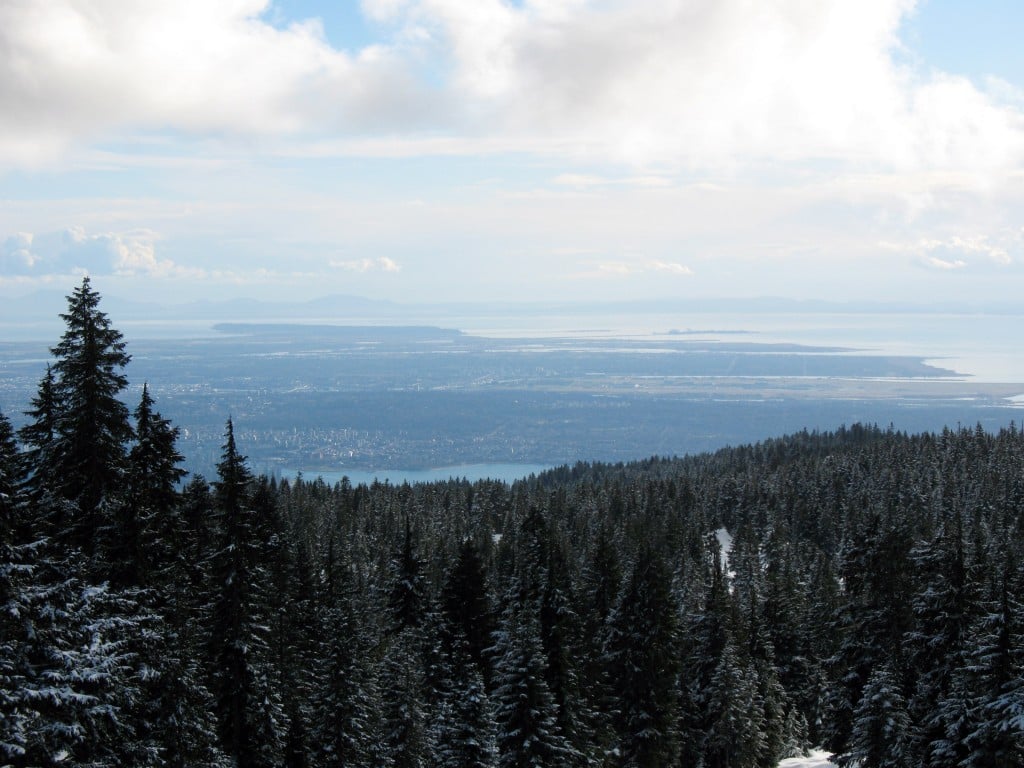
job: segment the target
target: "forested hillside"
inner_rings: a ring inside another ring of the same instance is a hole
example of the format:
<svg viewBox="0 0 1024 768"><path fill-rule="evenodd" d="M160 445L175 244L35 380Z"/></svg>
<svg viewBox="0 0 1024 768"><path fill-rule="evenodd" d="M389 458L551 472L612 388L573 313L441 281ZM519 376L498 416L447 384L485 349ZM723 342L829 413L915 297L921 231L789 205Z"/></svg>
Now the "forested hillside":
<svg viewBox="0 0 1024 768"><path fill-rule="evenodd" d="M30 423L16 433L0 418L0 762L17 766L595 766L766 767L817 744L837 754L841 766L1019 766L1024 764L1024 433L1011 425L995 435L976 428L917 436L856 425L825 434L805 433L694 457L568 467L513 484L456 481L408 486L279 482L251 474L228 419L216 478L182 478L176 428L160 415L147 387L133 412L121 402L130 356L87 280L69 298L66 326L31 408Z"/></svg>

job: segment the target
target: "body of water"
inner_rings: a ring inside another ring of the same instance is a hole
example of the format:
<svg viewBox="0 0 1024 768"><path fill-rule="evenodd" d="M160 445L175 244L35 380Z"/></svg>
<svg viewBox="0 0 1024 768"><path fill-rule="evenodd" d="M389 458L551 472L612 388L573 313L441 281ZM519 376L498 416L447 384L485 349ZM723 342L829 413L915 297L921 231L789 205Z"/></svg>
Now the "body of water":
<svg viewBox="0 0 1024 768"><path fill-rule="evenodd" d="M943 368L951 368L980 382L1024 383L1024 356L1021 352L1021 341L1024 337L1024 312L986 312L758 311L698 311L656 312L582 309L578 312L509 311L507 307L487 315L453 312L440 307L435 310L410 308L392 316L343 315L298 319L266 317L251 318L252 322L317 323L344 325L427 325L461 330L466 334L500 338L644 339L661 338L674 330L680 338L845 347L860 353L921 357ZM128 339L217 338L223 335L212 329L215 321L183 318L179 321L126 319L117 323ZM54 340L61 330L56 316L47 323L25 323L0 316L0 337L12 341L31 338ZM246 318L225 318L240 323Z"/></svg>
<svg viewBox="0 0 1024 768"><path fill-rule="evenodd" d="M628 313L607 315L531 316L512 318L448 318L467 333L480 336L547 338L559 337L644 339L661 337L675 330L682 338L703 339L727 342L786 343L851 349L851 353L921 357L939 367L952 369L982 383L1024 383L1024 314L940 313L794 312L721 313L697 312L693 313Z"/></svg>

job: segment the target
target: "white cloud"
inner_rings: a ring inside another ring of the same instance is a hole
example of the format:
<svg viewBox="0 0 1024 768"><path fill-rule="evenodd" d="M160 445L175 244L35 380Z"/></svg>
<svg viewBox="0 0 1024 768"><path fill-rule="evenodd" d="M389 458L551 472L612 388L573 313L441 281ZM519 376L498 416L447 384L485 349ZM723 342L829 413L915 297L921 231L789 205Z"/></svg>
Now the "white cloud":
<svg viewBox="0 0 1024 768"><path fill-rule="evenodd" d="M975 270L987 268L996 269L1008 267L1017 261L1011 253L1024 250L1021 232L1002 232L992 236L987 235L935 237L928 237L909 243L883 242L878 245L884 250L910 255L926 266L937 270L948 271L968 268Z"/></svg>
<svg viewBox="0 0 1024 768"><path fill-rule="evenodd" d="M897 169L931 167L993 170L1024 155L1024 128L1019 110L978 90L967 80L942 74L918 76L899 62L899 25L915 9L915 0L821 0L811 3L788 0L701 0L697 2L525 2L519 7L497 0L418 0L404 3L398 15L410 25L429 27L437 49L449 54L454 73L451 85L462 101L471 103L485 128L523 137L545 136L560 142L573 138L578 154L607 156L637 163L714 167L759 160L833 159Z"/></svg>
<svg viewBox="0 0 1024 768"><path fill-rule="evenodd" d="M650 263L651 269L660 272L667 272L672 274L688 276L693 274L693 271L687 266L677 263L669 263L656 261Z"/></svg>
<svg viewBox="0 0 1024 768"><path fill-rule="evenodd" d="M123 232L90 233L82 226L73 226L61 231L38 234L23 232L8 236L0 249L0 277L44 278L56 275L83 274L135 276L140 275L162 277L181 276L196 276L196 271L180 267L170 260L159 258L156 252L157 233L149 230L134 230Z"/></svg>
<svg viewBox="0 0 1024 768"><path fill-rule="evenodd" d="M967 262L960 259L952 261L932 256L926 258L924 263L931 267L942 270L952 270L961 269L967 266Z"/></svg>
<svg viewBox="0 0 1024 768"><path fill-rule="evenodd" d="M689 267L678 263L655 260L635 259L604 261L596 263L579 275L583 277L619 277L657 273L665 273L678 276L690 276L694 274Z"/></svg>
<svg viewBox="0 0 1024 768"><path fill-rule="evenodd" d="M368 18L380 22L384 22L393 21L399 18L400 14L407 10L409 4L409 0L361 0L360 5L363 12Z"/></svg>
<svg viewBox="0 0 1024 768"><path fill-rule="evenodd" d="M342 128L353 131L414 121L417 113L429 114L431 108L414 85L419 76L379 48L352 55L329 47L318 23L294 24L284 29L275 28L261 15L268 10L269 0L185 0L127 3L116 0L55 0L45 3L11 0L0 8L0 165L30 165L52 161L69 144L108 137L120 130L180 131L197 135L284 135Z"/></svg>
<svg viewBox="0 0 1024 768"><path fill-rule="evenodd" d="M377 260L380 268L383 271L391 273L396 273L400 271L399 265L393 260L387 257L381 257Z"/></svg>
<svg viewBox="0 0 1024 768"><path fill-rule="evenodd" d="M365 258L346 260L331 260L328 262L330 267L347 271L361 273L365 273L373 271L380 271L388 273L396 273L401 270L400 266L393 260L388 257L380 257L373 259L369 258Z"/></svg>
<svg viewBox="0 0 1024 768"><path fill-rule="evenodd" d="M38 262L39 258L32 250L32 245L34 237L32 233L18 232L6 238L0 251L0 274L23 274L31 269Z"/></svg>
<svg viewBox="0 0 1024 768"><path fill-rule="evenodd" d="M332 48L316 21L275 28L269 0L156 0L139 4L110 0L12 0L0 6L0 165L30 165L54 161L66 147L137 130L253 138L253 147L293 153L383 154L540 152L623 162L646 168L736 168L761 163L826 160L863 170L946 169L999 174L1024 159L1024 126L1018 89L992 79L982 90L963 77L912 71L901 59L900 24L915 10L916 0L766 0L753 4L746 0L523 0L362 0L364 14L382 24L380 41L354 52Z"/></svg>

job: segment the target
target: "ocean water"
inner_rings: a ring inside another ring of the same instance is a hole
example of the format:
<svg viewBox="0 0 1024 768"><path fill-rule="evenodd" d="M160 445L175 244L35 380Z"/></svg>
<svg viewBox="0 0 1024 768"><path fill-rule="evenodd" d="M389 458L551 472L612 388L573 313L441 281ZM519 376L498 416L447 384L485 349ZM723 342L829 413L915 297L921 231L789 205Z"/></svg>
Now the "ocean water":
<svg viewBox="0 0 1024 768"><path fill-rule="evenodd" d="M851 354L866 353L918 357L944 368L950 368L974 381L996 383L1024 383L1024 314L868 313L703 313L685 313L536 316L496 318L451 317L452 325L470 334L505 338L528 337L536 338L571 337L595 339L616 338L641 340L662 337L671 332L685 334L685 338L760 343L781 343L844 348Z"/></svg>
<svg viewBox="0 0 1024 768"><path fill-rule="evenodd" d="M411 309L392 316L339 315L298 319L272 316L224 318L232 322L358 325L427 325L461 330L467 334L499 338L528 338L538 340L556 338L641 340L663 338L674 331L681 338L727 342L782 343L845 348L850 354L865 353L918 357L956 371L978 382L1024 383L1024 313L1000 312L829 312L811 311L789 312L653 312L588 310L570 313L512 312L505 307L486 315L474 309L466 313L442 310ZM127 339L194 339L220 336L209 321L127 320L117 324ZM22 338L32 330L0 318L0 334L11 340ZM32 338L56 339L59 329L45 336L32 332Z"/></svg>

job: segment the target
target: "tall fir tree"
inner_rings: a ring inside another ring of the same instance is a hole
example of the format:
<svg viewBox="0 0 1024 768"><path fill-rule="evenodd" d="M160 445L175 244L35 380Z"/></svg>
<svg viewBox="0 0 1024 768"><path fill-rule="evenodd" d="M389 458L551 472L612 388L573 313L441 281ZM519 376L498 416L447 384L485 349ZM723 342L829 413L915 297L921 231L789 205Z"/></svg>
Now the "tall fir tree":
<svg viewBox="0 0 1024 768"><path fill-rule="evenodd" d="M680 699L680 721L678 729L681 747L681 762L686 765L699 764L702 760L707 732L712 728L712 718L709 697L713 679L719 669L721 657L732 638L733 608L729 593L728 578L723 565L721 546L717 537L712 533L705 538L701 569L705 580L698 600L687 617L686 652L679 683Z"/></svg>
<svg viewBox="0 0 1024 768"><path fill-rule="evenodd" d="M827 747L837 752L845 752L850 726L854 723L856 706L872 672L887 662L893 675L901 675L906 666L904 639L912 624L910 569L906 567L911 548L910 523L904 516L876 508L870 510L859 520L852 521L853 531L847 534L846 548L842 556L843 598L833 626L841 638L837 654L828 662L834 670L841 671L832 690L829 704L831 725Z"/></svg>
<svg viewBox="0 0 1024 768"><path fill-rule="evenodd" d="M490 678L490 665L485 652L491 645L495 622L488 584L487 572L477 546L472 540L467 538L461 545L454 565L447 575L441 595L441 608L449 637L463 637L470 657L484 676L485 686Z"/></svg>
<svg viewBox="0 0 1024 768"><path fill-rule="evenodd" d="M404 536L400 551L392 564L393 575L388 605L391 613L391 631L397 634L409 629L419 628L422 623L427 609L426 589L423 576L423 563L417 551L417 542L411 521L407 515L405 521Z"/></svg>
<svg viewBox="0 0 1024 768"><path fill-rule="evenodd" d="M273 689L263 611L265 579L259 533L250 500L252 476L235 443L233 423L228 419L221 461L218 465L218 480L215 484L217 508L221 518L221 547L215 556L212 571L216 608L212 617L211 634L212 679L219 734L223 751L241 768L275 768L281 757L283 716L278 701L279 692Z"/></svg>
<svg viewBox="0 0 1024 768"><path fill-rule="evenodd" d="M368 644L369 633L349 575L347 558L343 561L338 541L339 531L330 534L323 571L324 579L319 595L319 642L315 664L315 686L312 696L312 736L318 750L317 759L324 768L376 768L380 763L380 730L377 717L379 709L376 668Z"/></svg>
<svg viewBox="0 0 1024 768"><path fill-rule="evenodd" d="M993 559L990 595L983 603L984 608L971 629L971 649L967 656L967 662L958 672L959 679L954 683L952 696L945 706L964 714L964 721L958 723L950 717L947 721L959 727L950 729L950 735L963 736L962 749L966 752L960 764L968 768L1007 768L1024 764L1024 639L1024 606L1015 587L1019 576L1014 557L1005 551L1006 542L1002 542L1004 551Z"/></svg>
<svg viewBox="0 0 1024 768"><path fill-rule="evenodd" d="M459 634L451 641L451 651L446 655L445 678L442 697L435 716L433 728L434 755L436 768L497 768L497 751L493 710L478 666L473 659L467 641Z"/></svg>
<svg viewBox="0 0 1024 768"><path fill-rule="evenodd" d="M513 601L508 606L496 633L494 690L493 694L500 768L538 768L565 764L574 753L558 728L556 704L546 682L544 650L540 638L535 604L529 603L522 605Z"/></svg>
<svg viewBox="0 0 1024 768"><path fill-rule="evenodd" d="M671 577L659 553L646 548L636 558L618 605L610 617L606 656L614 705L613 719L618 738L618 752L621 764L646 768L672 764L678 756L679 746L678 736L679 704L677 684L680 668L678 641L678 618L671 592Z"/></svg>
<svg viewBox="0 0 1024 768"><path fill-rule="evenodd" d="M67 531L70 543L91 555L95 552L100 531L115 535L109 528L106 509L122 494L127 445L133 434L127 407L118 397L128 384L123 370L130 360L122 334L112 327L108 316L99 309L100 295L92 288L89 278L84 277L81 285L68 298L68 311L62 314L66 329L59 342L51 351L56 359L52 367L54 377L53 390L56 407L54 444L48 458L52 465L39 468L58 491L59 496L77 505L77 512Z"/></svg>
<svg viewBox="0 0 1024 768"><path fill-rule="evenodd" d="M32 716L21 700L26 690L27 677L30 673L29 660L26 655L24 640L28 629L23 618L26 614L26 582L32 577L29 556L21 539L23 507L19 495L22 466L10 421L0 412L0 761L14 764L25 751L27 733Z"/></svg>
<svg viewBox="0 0 1024 768"><path fill-rule="evenodd" d="M36 395L31 400L31 409L25 412L30 421L18 431L18 436L24 449L21 455L23 480L31 498L37 501L45 495L52 493L52 486L56 485L56 479L52 477L55 466L54 451L56 442L59 407L56 391L56 378L52 365L48 364L45 372L38 386Z"/></svg>
<svg viewBox="0 0 1024 768"><path fill-rule="evenodd" d="M763 764L767 750L763 700L758 689L758 681L752 665L745 662L730 637L723 650L706 694L707 714L710 724L705 737L703 765L709 768L755 768Z"/></svg>
<svg viewBox="0 0 1024 768"><path fill-rule="evenodd" d="M557 706L557 723L560 731L572 749L565 762L566 766L587 764L593 738L590 729L592 718L582 695L579 678L579 663L583 656L579 617L576 612L577 601L574 594L565 553L562 547L552 543L540 598L539 613L541 641L546 653L546 672L548 685Z"/></svg>
<svg viewBox="0 0 1024 768"><path fill-rule="evenodd" d="M870 766L874 768L911 768L918 764L912 753L912 725L897 677L888 663L883 663L871 673L860 700L857 704L847 751L837 758L839 766Z"/></svg>
<svg viewBox="0 0 1024 768"><path fill-rule="evenodd" d="M388 765L392 768L427 768L431 763L432 746L430 742L431 736L424 699L423 637L419 628L409 626L390 638L381 665L379 683L383 733L383 744Z"/></svg>
<svg viewBox="0 0 1024 768"><path fill-rule="evenodd" d="M954 682L958 670L968 664L968 632L976 611L975 586L966 560L961 515L958 508L949 519L943 519L934 539L919 543L911 553L917 585L913 599L914 625L906 637L910 668L915 670L916 679L908 707L912 719L915 723L915 753L920 764L929 768L949 768L960 765L965 755L965 734L956 734L961 716L955 699Z"/></svg>
<svg viewBox="0 0 1024 768"><path fill-rule="evenodd" d="M126 489L120 502L113 508L113 526L116 533L105 540L107 570L112 583L121 586L152 586L167 567L176 534L178 484L186 473L178 465L185 459L177 450L176 443L179 431L157 412L148 385L144 384L140 401L134 413L136 440L128 455L124 480Z"/></svg>
<svg viewBox="0 0 1024 768"><path fill-rule="evenodd" d="M108 573L102 542L112 536L112 515L123 496L126 443L132 434L125 405L117 398L127 383L122 370L129 360L121 337L98 306L99 298L87 278L68 299L68 312L62 315L67 330L52 351L56 359L45 374L29 415L32 420L23 430L27 501L31 506L31 520L22 533L31 544L31 581L22 592L21 630L30 667L22 688L22 705L34 714L30 731L25 733L23 761L46 764L62 753L85 764L109 761L153 765L159 750L148 729L144 680L152 660L146 651L160 635L157 620L135 593L99 583Z"/></svg>
<svg viewBox="0 0 1024 768"><path fill-rule="evenodd" d="M19 498L22 473L22 468L18 449L11 424L4 414L0 411L0 555L5 561L9 561L21 527L20 521L21 507ZM0 600L6 594L0 591ZM0 572L0 577L8 575Z"/></svg>

